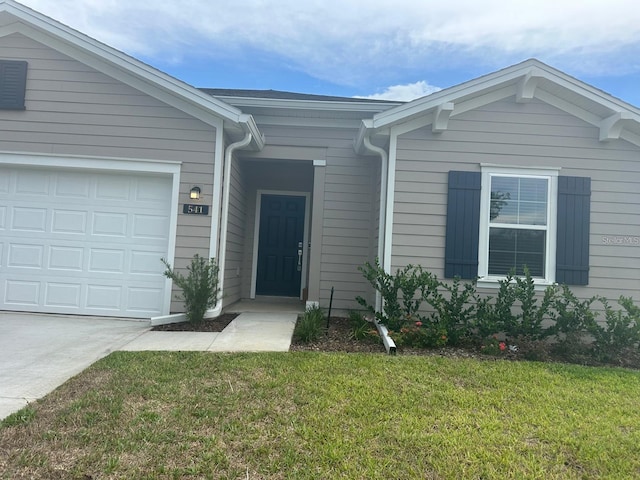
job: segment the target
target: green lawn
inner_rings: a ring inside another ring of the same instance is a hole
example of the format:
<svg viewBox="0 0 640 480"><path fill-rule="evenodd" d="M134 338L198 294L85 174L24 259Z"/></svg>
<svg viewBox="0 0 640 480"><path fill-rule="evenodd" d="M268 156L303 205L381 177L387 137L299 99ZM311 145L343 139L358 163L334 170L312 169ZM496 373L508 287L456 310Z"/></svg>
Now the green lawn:
<svg viewBox="0 0 640 480"><path fill-rule="evenodd" d="M35 404L6 419L0 432L0 470L3 478L101 478L230 478L361 479L420 478L541 478L640 478L640 371L537 363L354 354L293 353L275 354L137 353L118 352L110 355Z"/></svg>

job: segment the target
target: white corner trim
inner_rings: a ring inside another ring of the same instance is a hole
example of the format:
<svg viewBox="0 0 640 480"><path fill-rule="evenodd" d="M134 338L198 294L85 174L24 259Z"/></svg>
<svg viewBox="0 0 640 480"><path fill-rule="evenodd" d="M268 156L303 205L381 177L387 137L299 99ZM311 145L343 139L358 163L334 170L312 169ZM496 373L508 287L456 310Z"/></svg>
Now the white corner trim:
<svg viewBox="0 0 640 480"><path fill-rule="evenodd" d="M534 68L525 76L522 79L518 84L516 95L516 103L526 103L530 101L534 98L538 84L539 80L542 78L542 74L539 70Z"/></svg>
<svg viewBox="0 0 640 480"><path fill-rule="evenodd" d="M313 166L316 167L326 167L327 162L325 161L327 160L313 160Z"/></svg>
<svg viewBox="0 0 640 480"><path fill-rule="evenodd" d="M435 110L432 126L432 133L440 133L446 130L448 126L448 122L451 115L454 109L454 102L445 102L437 107L436 112Z"/></svg>
<svg viewBox="0 0 640 480"><path fill-rule="evenodd" d="M627 121L633 119L633 116L628 112L617 112L612 115L602 120L599 126L600 130L600 134L599 138L601 142L619 139L622 129Z"/></svg>

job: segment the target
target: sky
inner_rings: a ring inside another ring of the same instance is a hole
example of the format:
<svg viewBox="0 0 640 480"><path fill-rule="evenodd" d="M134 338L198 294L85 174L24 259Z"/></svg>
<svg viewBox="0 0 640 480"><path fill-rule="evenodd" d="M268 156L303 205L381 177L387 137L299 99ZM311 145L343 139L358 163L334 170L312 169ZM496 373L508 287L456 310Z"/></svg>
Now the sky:
<svg viewBox="0 0 640 480"><path fill-rule="evenodd" d="M640 108L640 1L631 0L313 0L18 0L24 4L196 87L280 90L305 93L408 101L463 82L531 58L535 58Z"/></svg>

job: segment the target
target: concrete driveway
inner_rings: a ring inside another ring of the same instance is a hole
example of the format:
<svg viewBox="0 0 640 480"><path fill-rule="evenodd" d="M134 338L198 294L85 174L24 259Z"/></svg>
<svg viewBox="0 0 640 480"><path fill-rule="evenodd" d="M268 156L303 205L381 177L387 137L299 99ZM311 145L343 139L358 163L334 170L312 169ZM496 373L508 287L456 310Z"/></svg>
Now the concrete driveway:
<svg viewBox="0 0 640 480"><path fill-rule="evenodd" d="M131 320L109 319L102 317L78 317L53 315L0 312L0 420L23 407L29 402L42 397L101 358L132 341L149 329L148 322Z"/></svg>

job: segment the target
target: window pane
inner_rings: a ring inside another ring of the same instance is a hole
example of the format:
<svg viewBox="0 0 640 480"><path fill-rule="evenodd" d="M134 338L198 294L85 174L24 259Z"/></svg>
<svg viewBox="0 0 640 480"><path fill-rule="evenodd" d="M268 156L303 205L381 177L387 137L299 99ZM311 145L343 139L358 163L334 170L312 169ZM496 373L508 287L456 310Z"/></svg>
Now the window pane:
<svg viewBox="0 0 640 480"><path fill-rule="evenodd" d="M491 176L491 185L490 223L529 225L547 225L547 217L548 180L543 178Z"/></svg>
<svg viewBox="0 0 640 480"><path fill-rule="evenodd" d="M544 277L546 231L499 228L490 228L489 237L489 251L488 274L502 276L514 271L516 275L524 275L524 268L526 264L532 277Z"/></svg>

